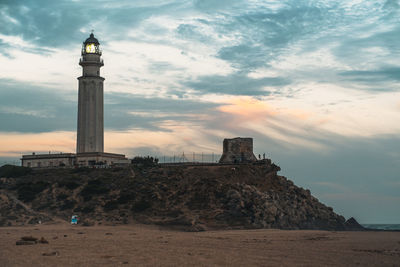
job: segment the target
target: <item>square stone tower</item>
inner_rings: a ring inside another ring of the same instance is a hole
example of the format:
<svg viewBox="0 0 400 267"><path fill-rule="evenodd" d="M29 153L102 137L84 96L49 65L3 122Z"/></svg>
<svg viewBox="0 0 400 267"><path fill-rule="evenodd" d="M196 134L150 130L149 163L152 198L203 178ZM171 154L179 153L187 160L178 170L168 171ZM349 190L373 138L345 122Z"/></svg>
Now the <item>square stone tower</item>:
<svg viewBox="0 0 400 267"><path fill-rule="evenodd" d="M219 163L240 163L257 161L257 159L253 153L253 138L244 138L238 137L231 139L224 139L223 144L223 153L220 159Z"/></svg>

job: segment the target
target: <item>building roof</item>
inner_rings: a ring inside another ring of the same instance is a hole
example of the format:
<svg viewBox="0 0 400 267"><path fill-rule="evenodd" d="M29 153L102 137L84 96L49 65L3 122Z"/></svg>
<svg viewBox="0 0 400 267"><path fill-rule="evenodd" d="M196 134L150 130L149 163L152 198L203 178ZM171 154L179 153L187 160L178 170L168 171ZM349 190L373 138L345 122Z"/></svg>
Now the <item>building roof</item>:
<svg viewBox="0 0 400 267"><path fill-rule="evenodd" d="M125 155L121 154L110 153L104 152L81 152L83 153L78 153L76 154L77 158L94 157L106 157L111 158L126 159Z"/></svg>
<svg viewBox="0 0 400 267"><path fill-rule="evenodd" d="M65 158L72 158L76 157L76 154L72 153L62 153L58 154L40 154L24 155L22 156L22 160L35 159L48 159Z"/></svg>

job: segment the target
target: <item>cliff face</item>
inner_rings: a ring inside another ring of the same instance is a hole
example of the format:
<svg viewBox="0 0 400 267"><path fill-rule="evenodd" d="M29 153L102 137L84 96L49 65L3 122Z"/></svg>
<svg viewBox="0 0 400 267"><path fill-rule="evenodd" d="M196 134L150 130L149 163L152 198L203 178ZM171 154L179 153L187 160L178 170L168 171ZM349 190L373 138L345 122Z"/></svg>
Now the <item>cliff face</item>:
<svg viewBox="0 0 400 267"><path fill-rule="evenodd" d="M255 164L195 166L162 166L144 167L132 166L128 168L110 169L72 169L35 171L16 178L1 178L0 183L1 194L0 203L0 225L16 225L58 219L68 220L73 213L79 215L85 224L118 224L135 222L164 225L195 231L207 229L248 228L315 229L346 230L345 219L333 212L332 208L325 206L312 196L309 191L298 187L284 177L277 175L280 168L266 160Z"/></svg>

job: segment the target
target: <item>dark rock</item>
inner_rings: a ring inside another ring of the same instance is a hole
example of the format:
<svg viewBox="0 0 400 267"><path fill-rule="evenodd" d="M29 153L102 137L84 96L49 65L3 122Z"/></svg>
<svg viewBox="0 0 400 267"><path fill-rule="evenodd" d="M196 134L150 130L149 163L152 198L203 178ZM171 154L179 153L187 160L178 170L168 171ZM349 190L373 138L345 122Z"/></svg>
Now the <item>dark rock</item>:
<svg viewBox="0 0 400 267"><path fill-rule="evenodd" d="M194 224L196 225L193 225L186 229L187 232L201 232L206 231L206 227L204 225L198 224Z"/></svg>
<svg viewBox="0 0 400 267"><path fill-rule="evenodd" d="M358 223L355 218L351 217L345 223L345 229L349 231L362 231L366 229Z"/></svg>
<svg viewBox="0 0 400 267"><path fill-rule="evenodd" d="M18 240L20 241L16 241L16 245L34 245L38 242L34 241L30 241Z"/></svg>
<svg viewBox="0 0 400 267"><path fill-rule="evenodd" d="M90 226L94 226L94 222L86 219L86 221L85 219L82 223L82 226L86 226L86 227Z"/></svg>
<svg viewBox="0 0 400 267"><path fill-rule="evenodd" d="M38 241L38 243L45 244L49 244L49 240L48 242L44 237L40 237L42 238Z"/></svg>
<svg viewBox="0 0 400 267"><path fill-rule="evenodd" d="M55 251L47 253L42 253L42 256L58 256L59 254L59 252L58 251Z"/></svg>
<svg viewBox="0 0 400 267"><path fill-rule="evenodd" d="M32 241L37 242L38 238L31 236L25 236L21 237L21 240L26 241Z"/></svg>

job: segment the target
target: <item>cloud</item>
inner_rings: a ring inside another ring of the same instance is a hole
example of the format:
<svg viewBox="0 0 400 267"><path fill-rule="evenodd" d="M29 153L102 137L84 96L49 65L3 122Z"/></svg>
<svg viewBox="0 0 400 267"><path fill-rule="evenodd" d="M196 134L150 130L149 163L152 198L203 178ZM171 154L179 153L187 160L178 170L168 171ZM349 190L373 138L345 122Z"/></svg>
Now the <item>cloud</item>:
<svg viewBox="0 0 400 267"><path fill-rule="evenodd" d="M76 132L61 131L56 132L32 133L0 132L0 156L7 157L19 157L24 154L31 154L32 152L47 153L50 151L55 152L68 152L70 153L75 151Z"/></svg>
<svg viewBox="0 0 400 267"><path fill-rule="evenodd" d="M136 128L122 131L108 130L105 131L105 152L124 153L131 157L140 154L153 152L152 156L168 155L179 155L183 152L191 153L195 152L200 153L220 153L222 138L218 137L219 142L214 142L215 136L218 136L218 130L210 129L205 129L189 122L164 121L160 127L166 130L160 131L149 129L138 129ZM0 156L9 158L16 157L34 152L40 153L57 152L74 152L76 144L76 131L63 131L57 132L38 133L32 133L0 132Z"/></svg>
<svg viewBox="0 0 400 267"><path fill-rule="evenodd" d="M251 78L246 75L238 73L233 74L224 76L218 75L199 76L196 80L190 80L183 82L183 85L192 89L196 90L197 93L202 94L215 94L238 95L256 96L259 95L269 95L270 93L267 87L275 87L282 86L290 84L290 80L286 78L280 77Z"/></svg>
<svg viewBox="0 0 400 267"><path fill-rule="evenodd" d="M169 1L141 1L133 3L130 1L120 1L112 5L104 1L97 1L93 3L82 1L73 1L61 0L56 2L48 0L44 0L39 2L28 2L16 1L0 4L1 24L4 25L0 33L6 35L16 35L21 36L25 41L33 43L39 46L51 48L71 47L78 40L82 40L92 28L96 30L101 34L109 36L108 40L116 37L121 40L121 33L126 33L134 27L138 26L142 21L150 17L179 9L180 4Z"/></svg>
<svg viewBox="0 0 400 267"><path fill-rule="evenodd" d="M334 54L342 61L347 63L355 68L361 68L379 66L384 62L389 65L395 65L397 62L390 55L396 52L400 44L400 42L397 37L400 33L400 27L382 27L380 28L375 25L369 25L370 29L367 29L365 34L361 34L361 28L359 33L352 36L345 37L343 41L333 50ZM392 23L391 19L386 19L388 24Z"/></svg>
<svg viewBox="0 0 400 267"><path fill-rule="evenodd" d="M0 132L39 132L58 131L71 130L76 127L76 103L74 95L61 91L52 91L33 85L16 82L12 80L0 80L0 122Z"/></svg>
<svg viewBox="0 0 400 267"><path fill-rule="evenodd" d="M267 139L278 147L291 150L295 150L301 147L314 150L324 151L330 147L325 145L326 132L319 130L316 121L317 115L298 109L282 108L274 105L265 100L260 100L253 97L237 97L229 99L226 104L218 107L217 110L221 112L216 114L212 117L212 121L208 122L209 127L223 129L237 136L252 136L256 139Z"/></svg>
<svg viewBox="0 0 400 267"><path fill-rule="evenodd" d="M175 87L184 81L193 88L203 87L206 94L212 91L202 78L217 82L222 89L216 89L217 93L230 94L229 90L221 82L221 76L233 76L225 82L231 82L232 95L268 95L263 86L283 86L306 79L313 79L315 73L320 71L322 77L332 76L327 82L338 80L333 74L338 71L332 68L320 70L306 68L292 72L276 69L277 62L290 56L287 51L295 51L298 55L297 61L307 61L307 52L312 51L321 46L336 44L336 48L330 48L324 53L334 53L338 60L349 63L360 62L364 54L356 52L361 48L377 47L396 52L398 27L375 29L376 22L380 19L385 23L391 23L393 18L384 16L389 8L397 6L399 2L393 1L377 4L364 3L316 2L285 1L281 3L270 1L259 2L255 1L219 1L218 4L205 1L140 1L134 4L128 1L119 1L115 6L103 1L93 5L79 1L43 2L40 7L35 3L16 2L0 5L5 27L0 33L4 36L14 36L30 46L22 48L26 53L54 55L59 48L65 49L78 46L77 40L83 41L91 27L97 29L102 39L102 45L107 46L113 43L119 47L123 46L128 49L123 52L125 59L128 51L133 52L138 51L138 41L144 42L144 47L154 46L154 49L142 50L148 58L142 71L135 70L137 75L151 81L158 73L166 75L163 85L140 83L136 88L154 86L152 92L161 91L182 94L183 89ZM280 74L261 80L247 80L250 88L247 92L235 87L238 80L260 68L266 68ZM13 56L13 44L4 39L0 49L4 55ZM217 62L217 58L228 63L235 69L227 72L227 66ZM131 75L123 63L123 76L127 81ZM169 54L172 56L160 59L148 57L151 53L160 56ZM351 83L366 83L360 77L351 79ZM128 86L128 81L115 88L119 90ZM352 34L352 31L362 31L367 29L366 34ZM180 50L181 56L176 56L172 48ZM355 65L352 71L366 70ZM146 61L140 60L136 66L140 67ZM202 55L192 53L200 48ZM366 21L364 29L359 21ZM209 59L204 60L204 54L208 53ZM226 72L212 75L218 70ZM206 73L194 70L210 70ZM349 87L357 88L356 84ZM152 72L155 76L148 76Z"/></svg>
<svg viewBox="0 0 400 267"><path fill-rule="evenodd" d="M84 14L93 9L89 6L79 6L81 3L66 1L60 1L56 3L46 0L39 2L28 2L14 1L0 5L0 9L2 14L2 25L3 25L1 33L7 35L17 35L22 36L24 40L31 41L39 45L43 45L46 47L58 47L68 45L73 41L73 37L77 38L80 34L79 29L84 25L90 24L90 17Z"/></svg>
<svg viewBox="0 0 400 267"><path fill-rule="evenodd" d="M395 10L400 8L400 5L398 0L387 0L384 4L383 8L391 10L395 9Z"/></svg>
<svg viewBox="0 0 400 267"><path fill-rule="evenodd" d="M221 21L217 26L221 34L235 34L236 40L233 45L222 47L217 55L223 59L231 62L236 68L249 71L259 67L268 67L271 61L283 54L292 46L298 46L299 43L310 38L314 38L312 34L320 34L330 27L330 21L332 17L337 15L337 10L332 13L332 7L327 4L319 3L319 6L296 1L286 1L276 8L271 7L270 3L263 5L256 5L252 8L249 3L245 9L250 11L243 13L235 14Z"/></svg>
<svg viewBox="0 0 400 267"><path fill-rule="evenodd" d="M239 68L237 69L251 70L259 67L263 67L268 66L268 60L269 62L268 53L264 47L258 46L251 46L243 44L237 45L228 47L224 47L220 49L217 56L222 59L226 60L232 63L234 67Z"/></svg>
<svg viewBox="0 0 400 267"><path fill-rule="evenodd" d="M239 6L242 6L243 2L244 1L238 0L233 0L235 1L227 0L221 0L217 2L210 0L194 0L194 7L204 12L211 12L211 13L229 10Z"/></svg>
<svg viewBox="0 0 400 267"><path fill-rule="evenodd" d="M340 75L347 78L352 81L354 81L371 84L372 83L377 83L381 84L383 82L387 83L391 81L400 82L400 67L394 66L386 67L379 70L353 70L340 73ZM390 87L386 88L380 88L381 91L389 91L398 90L398 88L394 88Z"/></svg>
<svg viewBox="0 0 400 267"><path fill-rule="evenodd" d="M0 125L0 132L13 132L32 133L58 131L73 131L76 129L77 111L77 91L59 91L9 80L0 80L0 118L2 123ZM198 124L198 120L204 117L208 110L215 108L218 104L190 100L186 99L179 99L152 97L147 97L125 93L114 93L105 93L105 128L110 130L143 129L159 131L169 131L168 129L160 127L164 121L186 121L194 124Z"/></svg>
<svg viewBox="0 0 400 267"><path fill-rule="evenodd" d="M105 96L105 124L107 129L120 130L133 129L143 129L159 131L170 131L162 126L164 121L185 121L190 123L196 125L216 106L216 104L185 99L160 98L156 97L145 97L131 94L111 93Z"/></svg>
<svg viewBox="0 0 400 267"><path fill-rule="evenodd" d="M225 105L221 105L218 109L219 111L236 115L240 117L244 117L244 120L254 120L259 121L257 120L263 119L267 117L276 115L278 113L274 109L264 102L253 98L247 97L243 97L241 98L237 98L232 100L229 104Z"/></svg>

